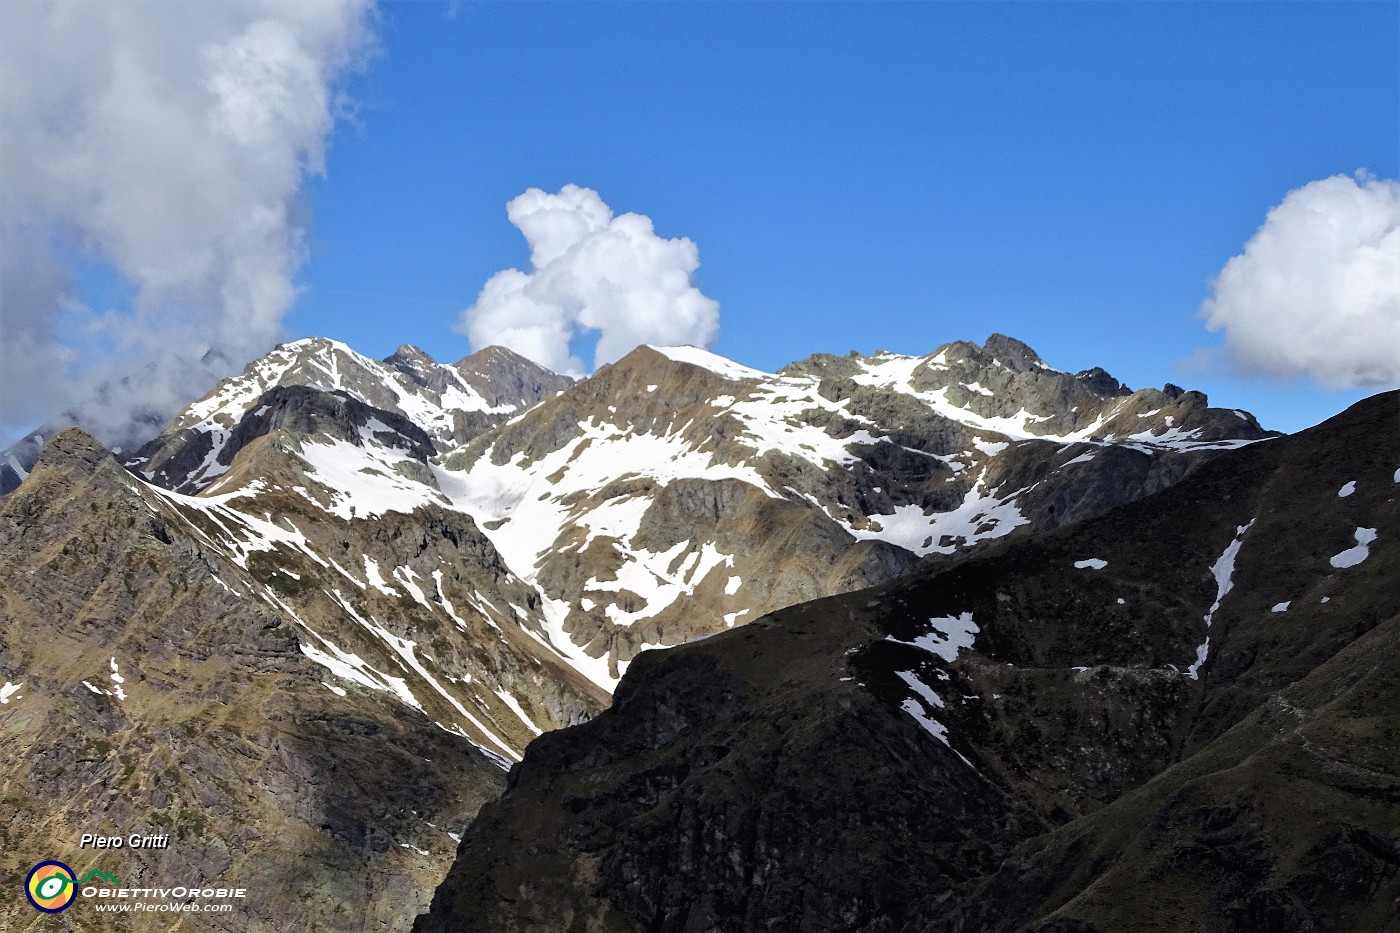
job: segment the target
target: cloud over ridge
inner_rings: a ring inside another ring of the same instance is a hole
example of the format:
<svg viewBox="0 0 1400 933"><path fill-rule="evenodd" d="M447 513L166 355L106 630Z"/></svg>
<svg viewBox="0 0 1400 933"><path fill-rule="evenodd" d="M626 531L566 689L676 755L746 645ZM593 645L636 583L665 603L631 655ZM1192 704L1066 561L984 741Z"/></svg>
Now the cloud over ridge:
<svg viewBox="0 0 1400 933"><path fill-rule="evenodd" d="M1213 282L1211 295L1198 310L1209 330L1225 333L1223 352L1227 361L1244 372L1281 378L1307 377L1329 389L1376 388L1400 385L1400 182L1359 172L1355 177L1340 175L1314 181L1292 191L1271 211L1240 254L1230 259Z"/></svg>
<svg viewBox="0 0 1400 933"><path fill-rule="evenodd" d="M696 244L687 238L658 237L649 218L632 212L616 216L596 191L568 183L555 195L533 187L507 203L507 215L530 245L532 272L509 269L494 274L482 289L475 303L461 313L456 329L467 336L475 350L491 344L503 345L555 371L579 375L587 367L569 348L575 338L597 331L593 368L616 360L640 344L707 346L718 331L719 305L693 285L700 258Z"/></svg>
<svg viewBox="0 0 1400 933"><path fill-rule="evenodd" d="M211 349L227 370L266 350L280 336L282 320L295 298L294 275L305 258L300 191L307 176L323 171L326 144L338 115L337 84L372 45L371 0L234 0L204 4L54 1L8 4L0 13L0 116L6 134L0 190L0 425L31 423L162 353L191 363ZM137 380L128 383L129 400L111 399L110 411L182 402L192 387L179 378L173 385ZM130 307L88 307L81 300L95 269L105 270L131 292ZM114 422L85 425L115 441L123 426Z"/></svg>

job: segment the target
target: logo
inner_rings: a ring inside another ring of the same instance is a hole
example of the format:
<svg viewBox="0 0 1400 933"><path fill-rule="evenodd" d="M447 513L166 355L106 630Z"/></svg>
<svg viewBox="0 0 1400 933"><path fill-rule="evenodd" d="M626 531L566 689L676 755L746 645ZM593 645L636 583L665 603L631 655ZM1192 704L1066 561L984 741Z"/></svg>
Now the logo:
<svg viewBox="0 0 1400 933"><path fill-rule="evenodd" d="M83 885L95 878L99 879L106 882L111 885L120 887L122 882L108 873L93 869L81 878L76 881L77 885Z"/></svg>
<svg viewBox="0 0 1400 933"><path fill-rule="evenodd" d="M36 865L27 876L25 889L28 900L35 909L47 913L58 913L70 906L76 895L76 882L74 873L66 864L56 861L45 861Z"/></svg>

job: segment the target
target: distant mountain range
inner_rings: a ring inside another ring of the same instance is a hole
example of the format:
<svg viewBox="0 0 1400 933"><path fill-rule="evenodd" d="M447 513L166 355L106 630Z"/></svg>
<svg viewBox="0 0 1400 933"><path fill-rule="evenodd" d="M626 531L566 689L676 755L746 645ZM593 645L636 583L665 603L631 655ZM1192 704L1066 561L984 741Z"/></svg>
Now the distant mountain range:
<svg viewBox="0 0 1400 933"><path fill-rule="evenodd" d="M101 868L258 879L266 893L247 909L266 929L407 930L464 844L426 928L467 929L598 929L923 929L956 907L973 930L985 921L972 890L1024 846L1117 807L1126 793L1181 765L1363 633L1305 644L1247 643L1268 676L1214 686L1236 645L1234 608L1262 586L1245 572L1267 520L1195 504L1214 476L1243 490L1315 432L1279 440L1249 416L1173 386L1132 392L1101 370L1060 373L1015 339L994 335L982 346L953 342L928 355L815 356L770 375L691 347L645 347L577 382L495 347L446 365L407 345L380 362L320 337L282 345L180 412L154 439L116 459L76 428L51 436L36 459L6 451L15 487L0 502L0 721L8 804L35 818L11 828L0 869L10 879L88 824L98 795L104 826L161 825L190 843ZM1386 564L1384 506L1396 493L1356 468L1338 508L1356 512L1354 546L1367 554L1340 582L1372 580ZM830 834L860 829L819 802L875 794L910 820L938 796L938 840L907 839L867 800L869 850L834 851ZM778 860L696 840L731 819L783 826ZM739 767L752 781L787 759L803 766L748 802L742 781L711 798L691 781ZM1274 492L1290 536L1331 547L1313 507ZM822 887L808 926L782 926L802 897L771 875ZM890 785L910 762L931 768L912 797ZM905 866L931 857L920 884L897 880L884 855ZM1076 554L1067 565L1017 557L1062 543ZM471 822L524 754L512 791ZM1239 580L1220 584L1225 551L1240 561ZM1376 457L1395 440L1372 414ZM849 786L857 773L883 775L863 791ZM210 929L251 929L246 913ZM1117 580L1113 603L1087 592ZM733 871L702 868L720 850ZM514 861L498 848L528 837Z"/></svg>

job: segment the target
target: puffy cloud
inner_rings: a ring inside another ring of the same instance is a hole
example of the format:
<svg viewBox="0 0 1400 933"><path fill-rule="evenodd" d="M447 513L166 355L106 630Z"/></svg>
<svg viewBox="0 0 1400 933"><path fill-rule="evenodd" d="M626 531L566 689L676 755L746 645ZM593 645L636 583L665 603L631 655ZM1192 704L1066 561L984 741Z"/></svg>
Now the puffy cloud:
<svg viewBox="0 0 1400 933"><path fill-rule="evenodd" d="M585 370L584 362L570 352L572 339L597 331L594 367L616 360L640 344L707 346L718 330L719 305L692 284L699 261L697 246L687 238L666 239L656 235L650 218L630 212L617 217L594 190L569 184L553 195L533 187L507 204L508 219L523 233L531 249L532 272L509 269L494 274L482 289L475 304L463 312L457 329L468 336L474 349L493 344L503 345L555 371L578 375Z"/></svg>
<svg viewBox="0 0 1400 933"><path fill-rule="evenodd" d="M1243 253L1230 259L1213 283L1212 295L1199 310L1209 329L1225 331L1224 353L1230 362L1245 372L1288 378L1304 375L1329 388L1376 388L1400 384L1400 183L1359 173L1354 178L1342 175L1314 181L1288 193L1246 245Z"/></svg>
<svg viewBox="0 0 1400 933"><path fill-rule="evenodd" d="M298 194L307 175L323 171L325 146L340 109L336 87L372 45L370 0L229 0L205 4L57 0L9 4L0 13L0 118L6 132L0 186L0 425L13 429L106 386L108 416L91 425L110 442L121 439L120 410L167 406L205 388L194 385L265 350L279 337L283 317L296 296L292 278L305 256ZM163 354L192 364L212 349L219 366L187 366L176 380L117 378ZM110 270L132 297L116 308L84 306L78 296Z"/></svg>

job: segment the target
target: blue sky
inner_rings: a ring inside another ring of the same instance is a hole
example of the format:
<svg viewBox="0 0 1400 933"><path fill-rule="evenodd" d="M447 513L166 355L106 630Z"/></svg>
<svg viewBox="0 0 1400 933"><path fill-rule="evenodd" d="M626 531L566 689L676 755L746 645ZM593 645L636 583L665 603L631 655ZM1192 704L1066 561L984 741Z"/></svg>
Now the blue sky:
<svg viewBox="0 0 1400 933"><path fill-rule="evenodd" d="M500 269L529 269L530 247L506 216L506 203L530 188L591 187L614 211L646 214L661 237L689 237L700 249L694 285L721 306L714 351L766 370L813 353L884 349L920 355L947 341L1004 332L1031 343L1052 366L1072 370L1101 365L1135 388L1172 382L1208 391L1214 404L1252 409L1267 426L1291 431L1319 421L1376 388L1329 391L1306 379L1236 375L1197 313L1215 277L1291 190L1361 168L1386 181L1400 175L1400 6L1394 3L558 3L381 4L371 17L375 53L341 85L349 108L330 133L324 173L307 182L241 169L250 197L285 198L308 230L309 259L293 277L298 291L281 336L331 335L377 357L408 341L447 361L472 349L452 324ZM134 287L96 261L77 275L92 308L131 303ZM317 146L315 119L286 152ZM240 223L227 204L210 215L232 230Z"/></svg>
<svg viewBox="0 0 1400 933"><path fill-rule="evenodd" d="M377 356L409 341L446 360L470 349L448 326L494 271L527 263L528 247L505 217L504 203L532 185L552 191L569 182L593 188L616 210L647 214L663 237L689 236L700 249L699 286L722 306L717 352L768 370L817 351L928 352L942 342L1004 332L1024 339L1060 369L1102 365L1134 387L1173 381L1204 388L1217 404L1250 407L1269 425L1296 430L1366 395L1237 378L1182 363L1196 350L1220 342L1195 315L1209 282L1288 191L1315 179L1365 168L1384 178L1397 175L1397 7L1392 4L493 4L464 6L390 5L382 8L380 54L351 85L358 118L337 131L326 176L313 187L314 240L300 304L287 323L296 334L331 334Z"/></svg>

